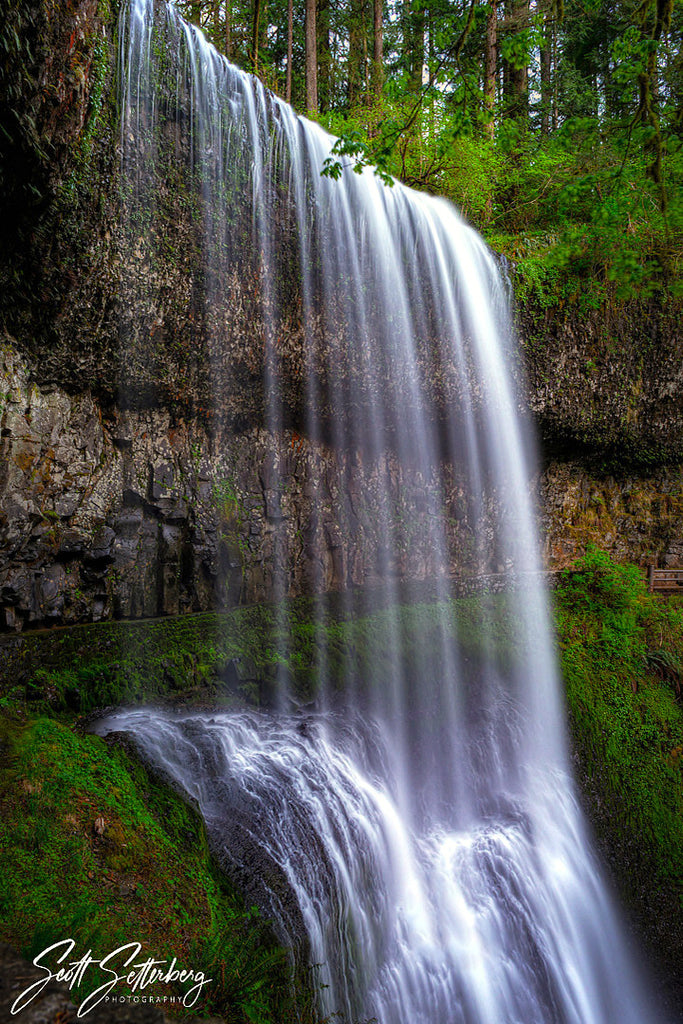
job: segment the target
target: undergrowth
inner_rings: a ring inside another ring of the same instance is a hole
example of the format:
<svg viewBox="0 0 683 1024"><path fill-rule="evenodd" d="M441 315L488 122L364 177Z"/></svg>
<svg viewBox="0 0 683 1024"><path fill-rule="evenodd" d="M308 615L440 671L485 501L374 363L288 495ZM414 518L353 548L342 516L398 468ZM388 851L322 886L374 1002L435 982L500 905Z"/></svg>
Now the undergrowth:
<svg viewBox="0 0 683 1024"><path fill-rule="evenodd" d="M644 872L653 886L674 889L683 902L683 709L680 699L680 670L683 647L683 606L675 599L664 601L649 594L641 573L636 567L615 565L606 554L592 547L573 569L566 570L556 593L557 629L572 733L584 774L603 806L596 826L607 843L616 842L630 850L632 882L636 887Z"/></svg>
<svg viewBox="0 0 683 1024"><path fill-rule="evenodd" d="M0 716L0 847L3 851L3 870L0 879L0 937L31 958L55 942L73 938L75 960L90 950L98 958L127 943L139 942L143 949L135 961L178 959L178 967L202 971L209 981L197 1004L189 1010L178 1003L183 1013L218 1011L229 1024L289 1022L295 1010L287 957L255 910L247 907L213 863L200 817L164 786L154 781L122 748L45 717L25 723ZM157 984L142 995L183 997L192 984ZM106 979L90 968L81 987L70 994L78 1002ZM129 990L121 983L114 994L125 995ZM299 1005L306 1005L305 993L299 992Z"/></svg>

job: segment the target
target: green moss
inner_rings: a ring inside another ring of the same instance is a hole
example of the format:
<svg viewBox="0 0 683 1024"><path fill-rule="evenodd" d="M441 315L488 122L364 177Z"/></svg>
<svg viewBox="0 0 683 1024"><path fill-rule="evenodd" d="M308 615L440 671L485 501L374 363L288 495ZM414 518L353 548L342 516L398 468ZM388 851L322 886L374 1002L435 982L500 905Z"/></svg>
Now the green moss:
<svg viewBox="0 0 683 1024"><path fill-rule="evenodd" d="M89 44L91 55L88 70L88 106L83 126L71 148L71 170L58 188L56 199L56 210L59 216L71 218L76 223L67 237L70 246L78 256L86 243L86 234L91 229L87 222L92 216L93 211L101 213L102 191L102 160L105 147L113 143L118 116L115 98L111 85L112 75L112 52L109 43L105 37L98 35Z"/></svg>
<svg viewBox="0 0 683 1024"><path fill-rule="evenodd" d="M211 1007L235 1021L272 1022L293 1020L293 998L304 1021L316 1019L311 1009L310 979L299 980L293 990L283 955L253 912L245 909L210 860L203 828L189 809L145 774L123 751L73 731L74 714L110 704L165 697L185 700L234 699L221 690L220 677L234 656L250 657L265 680L281 662L277 627L282 610L263 606L224 616L205 615L157 622L112 623L24 636L20 658L5 665L2 707L19 715L44 716L24 727L7 719L3 726L8 753L0 771L0 789L7 799L3 811L7 840L2 847L13 866L0 899L0 925L4 938L33 952L68 934L82 945L115 946L130 939L130 920L136 920L135 938L157 956L184 954L216 981L210 991ZM103 816L108 827L100 840L92 830L96 819ZM308 633L302 620L300 657L305 661ZM251 683L244 683L241 694L260 698Z"/></svg>
<svg viewBox="0 0 683 1024"><path fill-rule="evenodd" d="M446 602L427 598L396 606L379 592L369 605L376 609L370 614L350 617L342 599L299 599L277 605L256 605L237 608L227 613L211 613L136 622L111 622L29 634L0 646L0 707L17 708L27 702L33 712L67 717L115 704L157 700L228 702L267 700L276 676L285 671L302 699L311 699L317 691L322 665L333 686L341 687L354 677L372 686L388 685L397 658L402 657L409 671L426 649L440 650L441 638L458 639L467 657L485 656L504 663L516 654L515 614L505 595L491 595ZM235 663L242 685L227 686L225 679L235 680Z"/></svg>
<svg viewBox="0 0 683 1024"><path fill-rule="evenodd" d="M108 79L110 75L110 65L111 61L108 43L103 37L98 37L93 46L92 64L90 70L91 85L89 106L86 121L80 136L80 144L81 156L85 163L89 161L96 143L107 126L107 100L106 91Z"/></svg>
<svg viewBox="0 0 683 1024"><path fill-rule="evenodd" d="M0 891L0 936L32 956L53 942L71 937L82 954L90 948L107 952L126 942L141 942L144 955L179 960L212 979L196 1012L218 1011L230 1022L289 1022L294 1012L290 974L284 954L254 910L247 908L211 860L203 826L197 815L175 795L154 780L119 747L44 717L24 724L0 716L1 753L0 764L0 841L4 854ZM173 986L158 994L174 994ZM298 991L305 1010L307 998Z"/></svg>
<svg viewBox="0 0 683 1024"><path fill-rule="evenodd" d="M606 845L630 848L629 878L621 879L634 899L645 878L650 889L673 891L683 901L683 708L676 694L681 682L674 669L683 652L683 608L674 601L664 602L649 595L637 567L615 565L606 554L593 549L570 570L565 572L557 594L557 625L572 733L581 758L582 769L603 808L595 824Z"/></svg>

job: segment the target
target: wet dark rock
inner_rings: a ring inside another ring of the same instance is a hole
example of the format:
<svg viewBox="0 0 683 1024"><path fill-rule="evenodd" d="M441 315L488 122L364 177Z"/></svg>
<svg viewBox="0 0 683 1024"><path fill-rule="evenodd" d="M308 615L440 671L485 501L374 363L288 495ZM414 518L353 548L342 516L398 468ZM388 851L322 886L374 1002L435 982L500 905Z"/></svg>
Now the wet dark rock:
<svg viewBox="0 0 683 1024"><path fill-rule="evenodd" d="M0 494L0 625L3 629L114 618L136 618L229 607L238 602L268 600L276 593L322 592L373 581L381 567L374 558L381 536L381 480L389 478L403 498L407 515L418 523L429 513L424 491L441 485L400 468L391 453L381 457L389 472L369 462L362 469L353 456L287 432L277 437L261 429L212 437L197 419L177 421L165 410L103 414L91 397L73 397L53 386L49 392L32 385L30 368L7 341L2 351L2 372L10 399L2 415ZM394 569L405 577L426 576L435 569L428 531L422 530L424 540L407 546ZM54 509L66 486L76 494L71 515L59 515ZM470 524L451 518L465 548ZM31 402L32 424L13 410L23 410ZM296 459L286 455L295 441ZM462 501L455 484L450 497ZM67 473L77 463L79 473ZM87 444L80 432L87 428Z"/></svg>
<svg viewBox="0 0 683 1024"><path fill-rule="evenodd" d="M174 468L172 464L165 462L150 466L150 476L149 499L153 503L158 501L163 498L167 499L173 496L174 476Z"/></svg>
<svg viewBox="0 0 683 1024"><path fill-rule="evenodd" d="M231 658L219 673L219 679L221 683L229 688L238 688L242 682L242 678L239 669L239 658Z"/></svg>
<svg viewBox="0 0 683 1024"><path fill-rule="evenodd" d="M61 533L58 556L64 559L79 558L84 555L87 538L78 531L67 529Z"/></svg>
<svg viewBox="0 0 683 1024"><path fill-rule="evenodd" d="M46 619L59 619L64 606L66 574L62 565L56 564L47 567L42 575L37 578L37 593L40 610Z"/></svg>
<svg viewBox="0 0 683 1024"><path fill-rule="evenodd" d="M270 520L280 520L282 517L282 509L280 495L276 489L266 489L264 493L266 513L266 517Z"/></svg>
<svg viewBox="0 0 683 1024"><path fill-rule="evenodd" d="M113 551L116 535L115 530L109 527L101 527L95 530L92 539L92 546L85 552L84 561L93 564L110 562L114 560Z"/></svg>

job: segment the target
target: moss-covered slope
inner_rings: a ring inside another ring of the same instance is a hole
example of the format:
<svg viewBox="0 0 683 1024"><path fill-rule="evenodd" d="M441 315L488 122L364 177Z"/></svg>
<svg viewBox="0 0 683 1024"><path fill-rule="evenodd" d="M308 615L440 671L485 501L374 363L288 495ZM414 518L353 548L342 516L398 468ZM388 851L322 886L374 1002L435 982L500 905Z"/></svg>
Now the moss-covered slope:
<svg viewBox="0 0 683 1024"><path fill-rule="evenodd" d="M679 599L665 600L648 595L641 573L633 566L618 566L597 549L592 549L565 574L556 593L557 627L578 779L600 848L638 932L662 964L663 978L673 998L683 1003L683 707L683 605Z"/></svg>
<svg viewBox="0 0 683 1024"><path fill-rule="evenodd" d="M22 722L0 717L0 846L4 852L0 886L0 937L31 956L68 937L75 941L74 960L91 950L100 957L127 943L139 942L143 948L136 960L178 960L178 966L203 972L209 983L201 987L201 997L189 1009L201 1015L212 1009L230 1022L272 1024L293 1020L293 997L288 960L255 910L248 908L213 864L200 818L167 788L150 778L122 747L79 732L48 717ZM92 969L70 995L77 1003L108 978ZM179 982L153 985L144 995L185 997L193 985ZM117 997L133 991L123 984L116 987ZM299 1003L306 1008L307 994L299 990ZM187 1014L188 1005L176 1008Z"/></svg>

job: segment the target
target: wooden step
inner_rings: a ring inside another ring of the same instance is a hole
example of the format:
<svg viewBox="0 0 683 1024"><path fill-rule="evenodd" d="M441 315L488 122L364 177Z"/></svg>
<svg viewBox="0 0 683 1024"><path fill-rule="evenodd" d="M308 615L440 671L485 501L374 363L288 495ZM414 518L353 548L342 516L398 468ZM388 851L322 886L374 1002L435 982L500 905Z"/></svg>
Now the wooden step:
<svg viewBox="0 0 683 1024"><path fill-rule="evenodd" d="M662 591L667 591L674 592L680 589L683 593L683 568L661 568L654 566L649 566L647 571L648 585L649 592Z"/></svg>

